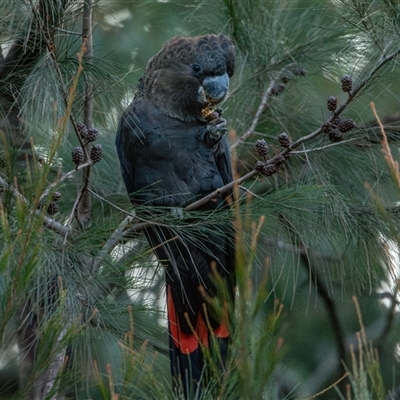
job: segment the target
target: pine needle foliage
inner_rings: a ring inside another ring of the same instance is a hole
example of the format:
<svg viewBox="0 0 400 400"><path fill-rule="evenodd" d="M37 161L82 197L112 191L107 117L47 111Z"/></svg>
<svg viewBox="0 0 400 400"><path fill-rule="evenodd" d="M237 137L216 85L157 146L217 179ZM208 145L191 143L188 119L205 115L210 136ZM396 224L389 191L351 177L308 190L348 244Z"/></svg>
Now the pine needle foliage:
<svg viewBox="0 0 400 400"><path fill-rule="evenodd" d="M238 181L228 190L235 194L230 208L206 213L188 205L181 215L145 206L132 208L122 187L114 146L115 123L132 90L121 78L135 67L131 52L142 52L123 39L117 53L126 52L125 66L113 57L116 42L107 42L103 27L115 38L150 7L154 11L162 3L100 2L73 0L1 1L0 7L0 394L17 399L174 399L170 385L163 303L163 274L140 232L150 223L167 226L200 247L205 237L221 235L214 222L235 225L237 292L232 307L234 339L225 373L214 371L202 399L392 398L400 385L398 358L398 269L399 237L398 208L399 182L397 162L400 125L398 112L400 85L398 65L400 7L396 0L253 1L225 0L199 2L187 10L180 29L183 33L198 34L223 31L233 38L239 58L229 98L223 103L224 115L232 128L231 145ZM96 143L103 145L103 159L97 163L90 162L90 146L79 132L79 124L98 129ZM332 126L340 128L339 117L353 128L332 141ZM85 162L75 165L70 150L81 146ZM255 145L260 138L268 142L268 155L260 156ZM212 365L218 357L213 346L203 353ZM333 111L326 108L329 95L338 99ZM373 100L381 120L379 125L369 105ZM290 142L284 146L277 136L285 131ZM349 75L352 88L347 90L341 77ZM87 25L90 16L98 26ZM148 36L156 40L150 25ZM100 33L105 43L95 42ZM81 37L86 28L93 34ZM358 299L356 312L352 296ZM226 290L215 276L221 291Z"/></svg>

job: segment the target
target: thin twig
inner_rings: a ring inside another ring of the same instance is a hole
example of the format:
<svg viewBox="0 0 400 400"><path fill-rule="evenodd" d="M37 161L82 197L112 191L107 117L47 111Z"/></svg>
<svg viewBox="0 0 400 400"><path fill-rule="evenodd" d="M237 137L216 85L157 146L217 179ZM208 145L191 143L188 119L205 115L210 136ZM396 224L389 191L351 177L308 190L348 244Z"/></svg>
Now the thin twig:
<svg viewBox="0 0 400 400"><path fill-rule="evenodd" d="M359 141L361 139L367 137L362 136L360 137L355 137L350 139L344 140L340 142L330 143L326 145L314 148L296 151L292 151L291 154L304 154L313 152L318 151L322 151L326 149L331 147L338 146L355 141Z"/></svg>
<svg viewBox="0 0 400 400"><path fill-rule="evenodd" d="M72 224L75 220L74 216L77 216L78 212L77 210L79 205L82 200L82 197L89 182L89 177L87 174L87 178L83 179L84 183L78 193L70 214L69 220L69 226L72 226ZM86 45L86 41L84 37L83 42L81 47L81 51L77 55L79 64L78 71L74 77L74 83L71 90L74 94L76 89L79 78L83 70L82 59L87 49ZM85 165L89 162L90 158L87 146L84 146L82 139L78 133L77 126L74 120L70 118L74 124L74 128L81 143L81 145L84 151L86 160ZM90 168L90 166L86 167L81 168L84 169L84 177L85 175L85 171ZM69 107L72 107L71 99L68 100ZM80 223L81 222L79 218L75 219ZM65 238L64 243L65 245L67 237Z"/></svg>
<svg viewBox="0 0 400 400"><path fill-rule="evenodd" d="M88 59L89 63L93 57L93 46L92 23L92 0L85 0L84 3L83 13L82 28L82 36L83 40L86 45L86 51L84 57ZM84 122L87 127L90 128L92 124L93 112L93 89L89 82L85 87L84 112Z"/></svg>
<svg viewBox="0 0 400 400"><path fill-rule="evenodd" d="M324 303L327 311L327 314L331 322L331 327L336 339L336 343L340 369L339 373L342 375L346 374L345 368L343 363L346 361L347 356L345 343L346 343L345 337L334 301L333 301L325 284L321 279L317 270L312 264L309 255L307 251L300 251L300 257L303 262L310 277L317 291Z"/></svg>
<svg viewBox="0 0 400 400"><path fill-rule="evenodd" d="M87 190L96 197L102 201L109 204L110 205L115 209L125 214L129 217L133 217L135 216L133 211L128 211L118 206L114 203L101 196L100 195L89 188Z"/></svg>
<svg viewBox="0 0 400 400"><path fill-rule="evenodd" d="M30 203L29 202L15 187L11 185L4 179L0 176L0 187L9 192L15 197L19 200L28 205Z"/></svg>
<svg viewBox="0 0 400 400"><path fill-rule="evenodd" d="M71 238L71 233L69 229L65 226L61 224L53 219L43 214L42 210L38 209L35 212L35 216L43 218L43 225L48 228L61 235L64 237ZM0 176L0 188L9 192L20 201L24 203L29 206L30 202L13 186L9 184Z"/></svg>
<svg viewBox="0 0 400 400"><path fill-rule="evenodd" d="M348 377L349 373L347 372L342 376L338 379L338 380L321 391L307 398L307 400L315 399L316 398L330 390L336 386Z"/></svg>
<svg viewBox="0 0 400 400"><path fill-rule="evenodd" d="M79 165L77 167L70 171L66 173L60 175L59 178L52 183L48 185L48 186L44 191L40 197L39 202L43 201L44 198L47 197L51 190L61 183L62 182L74 175L77 171L81 170L93 164L91 160L87 162Z"/></svg>
<svg viewBox="0 0 400 400"><path fill-rule="evenodd" d="M276 81L272 80L269 86L265 91L261 99L259 106L251 123L249 127L246 132L242 135L230 146L232 149L235 148L246 140L250 136L253 134L256 127L261 116L265 110L268 106L268 102L271 95L271 91Z"/></svg>
<svg viewBox="0 0 400 400"><path fill-rule="evenodd" d="M330 318L332 330L336 339L336 343L340 370L338 371L340 375L344 375L346 372L343 362L345 362L347 357L346 347L345 342L346 344L345 334L342 327L336 307L335 303L331 297L329 291L312 262L310 256L309 251L305 245L301 237L288 219L284 218L284 222L290 230L296 234L296 239L298 239L299 246L297 251L302 262L311 281L315 287L318 293L325 305L329 320Z"/></svg>
<svg viewBox="0 0 400 400"><path fill-rule="evenodd" d="M273 94L274 89L276 86L278 81L282 78L282 74L284 70L283 68L274 78L270 80L270 84L262 95L260 103L252 121L249 127L230 147L233 149L243 143L247 138L253 134L261 116L268 107L268 102L270 98Z"/></svg>
<svg viewBox="0 0 400 400"><path fill-rule="evenodd" d="M62 28L56 27L51 27L55 30L59 32L65 33L69 35L72 35L81 36L82 33L81 32L68 30Z"/></svg>
<svg viewBox="0 0 400 400"><path fill-rule="evenodd" d="M89 221L91 213L91 193L87 190L90 186L90 181L91 167L89 166L82 171L82 186L79 195L79 199L76 210L76 218L81 228L85 228ZM82 24L82 36L85 47L84 57L88 59L89 63L93 56L92 18L92 0L85 0L84 2ZM86 85L83 112L84 110L84 123L88 129L92 127L93 109L93 88L91 84L87 82ZM85 147L86 161L90 160L90 151L92 146L89 142Z"/></svg>
<svg viewBox="0 0 400 400"><path fill-rule="evenodd" d="M377 345L376 345L378 349L382 349L385 346L386 340L388 336L392 330L397 312L398 303L397 298L399 290L397 282L396 284L394 294L390 293L390 299L391 303L386 316L385 320L385 324L383 329L379 337L376 341Z"/></svg>

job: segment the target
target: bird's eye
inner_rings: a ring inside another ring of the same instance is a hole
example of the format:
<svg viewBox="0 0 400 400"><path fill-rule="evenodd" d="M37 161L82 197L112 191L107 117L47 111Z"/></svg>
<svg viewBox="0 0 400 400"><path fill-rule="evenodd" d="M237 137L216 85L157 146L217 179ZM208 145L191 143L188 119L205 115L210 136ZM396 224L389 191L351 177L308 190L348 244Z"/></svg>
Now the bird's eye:
<svg viewBox="0 0 400 400"><path fill-rule="evenodd" d="M201 71L202 68L201 67L199 64L193 64L192 66L192 70L197 73Z"/></svg>

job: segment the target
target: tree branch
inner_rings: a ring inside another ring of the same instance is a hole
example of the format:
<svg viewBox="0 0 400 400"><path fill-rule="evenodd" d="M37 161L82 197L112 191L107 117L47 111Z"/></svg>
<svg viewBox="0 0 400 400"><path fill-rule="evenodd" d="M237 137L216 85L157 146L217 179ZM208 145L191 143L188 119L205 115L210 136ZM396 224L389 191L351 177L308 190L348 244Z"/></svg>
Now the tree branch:
<svg viewBox="0 0 400 400"><path fill-rule="evenodd" d="M68 348L64 347L53 357L49 364L47 368L43 373L41 377L41 381L42 394L40 400L43 399L55 400L58 399L58 393L54 393L50 398L49 395L54 391L54 387L56 383L65 361L65 357L67 349ZM65 337L67 330L65 327L60 333L58 338L58 342L62 342Z"/></svg>
<svg viewBox="0 0 400 400"><path fill-rule="evenodd" d="M89 222L91 214L91 195L88 189L90 186L90 182L91 166L87 166L83 171L83 183L79 195L76 210L76 218L81 228L85 228ZM86 49L84 56L86 58L90 61L93 56L92 20L92 0L85 0L83 9L82 30L82 36ZM87 81L85 90L84 107L84 123L88 129L92 127L93 107L93 89L91 84ZM85 147L86 161L90 161L90 151L92 146L89 142Z"/></svg>

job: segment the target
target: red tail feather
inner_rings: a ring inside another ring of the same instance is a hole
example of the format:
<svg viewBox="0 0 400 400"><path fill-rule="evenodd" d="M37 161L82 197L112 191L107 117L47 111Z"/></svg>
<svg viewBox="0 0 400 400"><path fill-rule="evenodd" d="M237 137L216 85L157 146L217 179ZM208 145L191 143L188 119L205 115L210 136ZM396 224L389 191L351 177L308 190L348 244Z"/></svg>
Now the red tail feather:
<svg viewBox="0 0 400 400"><path fill-rule="evenodd" d="M198 349L199 345L199 341L203 345L207 347L209 346L209 333L206 324L202 315L200 314L197 319L196 325L192 334L186 334L181 331L175 309L170 287L168 285L167 292L167 304L170 333L172 337L174 345L184 354L189 354ZM216 330L216 337L225 337L229 336L228 334L220 336L219 331L222 326Z"/></svg>

